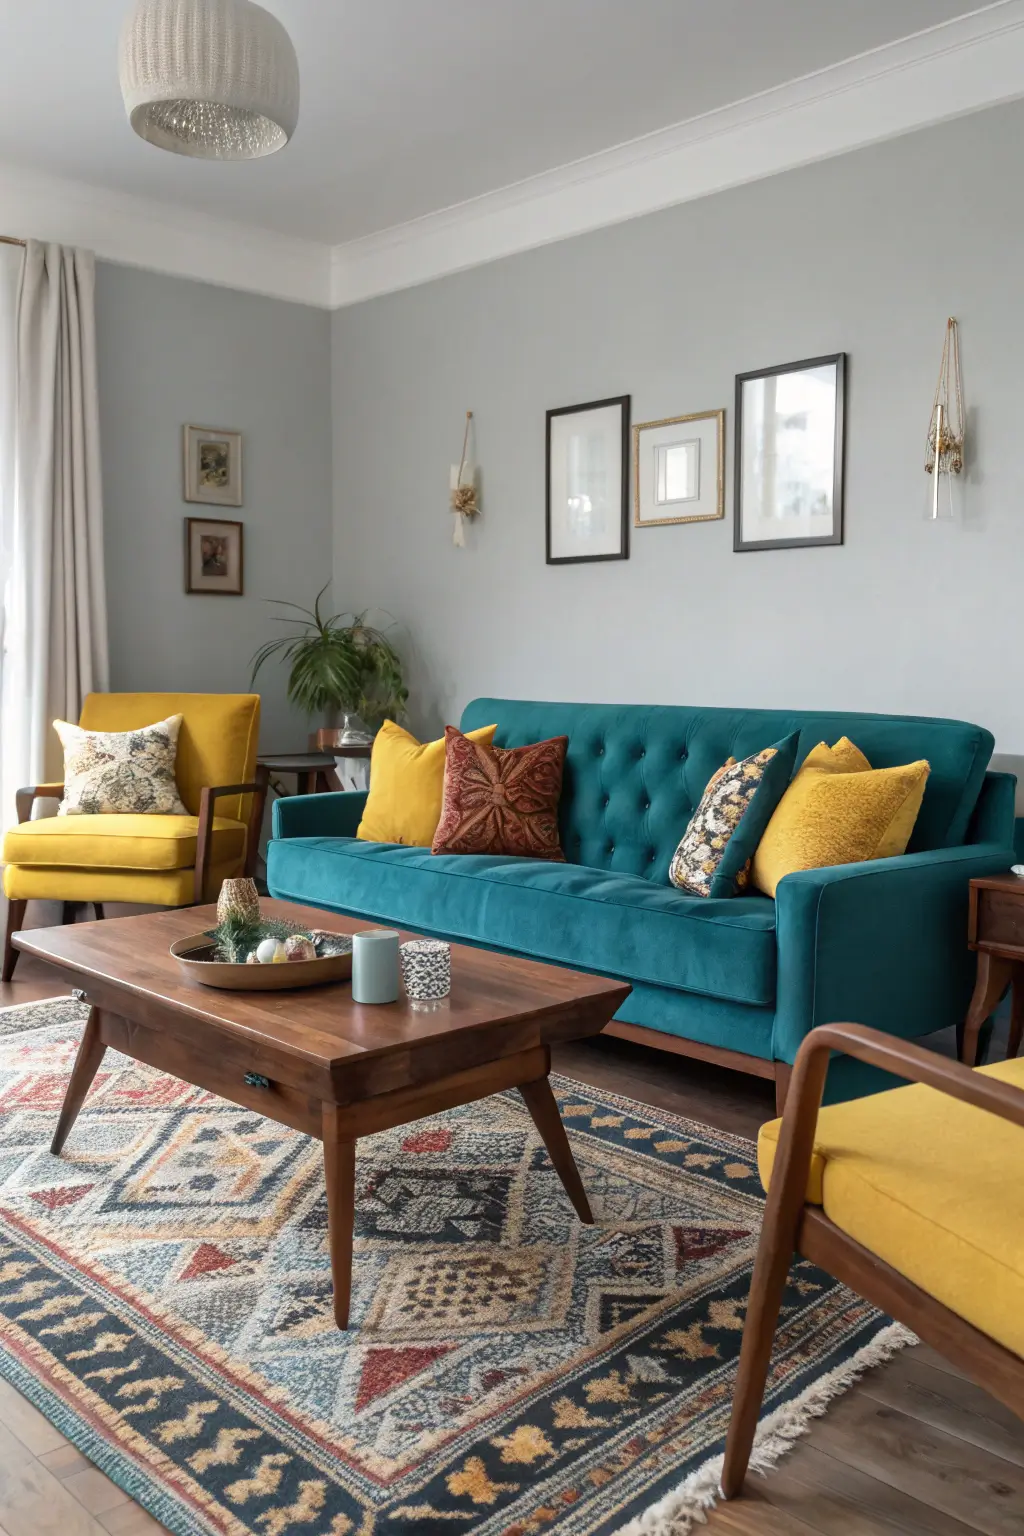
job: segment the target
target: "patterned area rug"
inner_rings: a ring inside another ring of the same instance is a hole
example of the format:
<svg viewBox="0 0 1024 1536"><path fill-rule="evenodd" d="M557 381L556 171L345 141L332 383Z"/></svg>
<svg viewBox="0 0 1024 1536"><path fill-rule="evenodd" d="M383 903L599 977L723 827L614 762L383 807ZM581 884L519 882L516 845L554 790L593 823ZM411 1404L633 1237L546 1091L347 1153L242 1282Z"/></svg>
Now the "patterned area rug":
<svg viewBox="0 0 1024 1536"><path fill-rule="evenodd" d="M88 1456L171 1530L184 1536L546 1536L678 1534L714 1496L762 1202L750 1143L563 1079L553 1082L598 1223L579 1224L515 1091L359 1143L353 1327L343 1335L333 1327L320 1145L190 1086L109 1052L61 1159L46 1150L86 1012L70 1000L0 1010L0 1370ZM803 1262L792 1270L759 1456L764 1466L861 1370L910 1338L824 1273Z"/></svg>

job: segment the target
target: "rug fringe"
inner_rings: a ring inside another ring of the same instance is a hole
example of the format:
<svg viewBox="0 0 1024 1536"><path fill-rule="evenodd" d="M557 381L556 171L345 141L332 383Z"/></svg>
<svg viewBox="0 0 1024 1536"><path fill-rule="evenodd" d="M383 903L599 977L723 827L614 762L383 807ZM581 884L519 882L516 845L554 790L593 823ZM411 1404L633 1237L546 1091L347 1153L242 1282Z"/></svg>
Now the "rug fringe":
<svg viewBox="0 0 1024 1536"><path fill-rule="evenodd" d="M910 1330L897 1322L884 1328L848 1362L811 1383L798 1398L777 1408L759 1424L750 1461L750 1471L762 1475L769 1473L799 1438L808 1432L814 1419L823 1415L833 1400L844 1393L868 1370L889 1360L897 1351L920 1342ZM724 1457L719 1453L689 1475L679 1487L615 1532L615 1536L686 1536L696 1524L706 1522L708 1512L720 1498L719 1484Z"/></svg>

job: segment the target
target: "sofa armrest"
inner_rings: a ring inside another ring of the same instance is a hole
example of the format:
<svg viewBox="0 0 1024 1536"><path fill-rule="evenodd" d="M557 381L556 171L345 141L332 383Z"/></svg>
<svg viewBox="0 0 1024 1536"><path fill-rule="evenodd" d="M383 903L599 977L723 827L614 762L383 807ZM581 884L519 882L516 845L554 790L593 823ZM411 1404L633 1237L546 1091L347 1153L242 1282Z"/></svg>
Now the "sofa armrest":
<svg viewBox="0 0 1024 1536"><path fill-rule="evenodd" d="M969 826L966 840L967 844L995 843L1008 846L1013 843L1015 820L1016 776L1011 773L991 771L986 772L976 806Z"/></svg>
<svg viewBox="0 0 1024 1536"><path fill-rule="evenodd" d="M361 819L368 792L364 790L314 794L282 798L275 801L272 810L272 835L275 839L322 836L354 837Z"/></svg>
<svg viewBox="0 0 1024 1536"><path fill-rule="evenodd" d="M792 1063L804 1037L817 1025L843 1017L906 1039L963 1022L975 978L975 959L966 946L969 879L1006 871L1014 860L1012 848L998 843L984 843L795 873L781 880L777 892L778 984L772 1054L778 1060Z"/></svg>

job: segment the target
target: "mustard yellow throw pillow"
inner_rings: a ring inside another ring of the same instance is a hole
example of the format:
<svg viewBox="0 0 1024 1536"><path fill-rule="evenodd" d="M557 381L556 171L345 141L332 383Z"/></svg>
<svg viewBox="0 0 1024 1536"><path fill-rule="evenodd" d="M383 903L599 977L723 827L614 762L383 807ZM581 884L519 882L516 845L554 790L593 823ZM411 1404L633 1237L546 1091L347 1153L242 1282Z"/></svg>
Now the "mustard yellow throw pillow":
<svg viewBox="0 0 1024 1536"><path fill-rule="evenodd" d="M788 873L899 855L905 851L921 805L930 767L926 760L875 771L855 745L844 737L831 748L823 741L810 752L774 812L753 858L752 885L774 898L779 881Z"/></svg>
<svg viewBox="0 0 1024 1536"><path fill-rule="evenodd" d="M445 765L445 738L424 744L393 722L385 721L375 739L371 753L369 794L356 835L359 840L430 847L441 816ZM490 725L467 733L469 740L490 744L498 726Z"/></svg>

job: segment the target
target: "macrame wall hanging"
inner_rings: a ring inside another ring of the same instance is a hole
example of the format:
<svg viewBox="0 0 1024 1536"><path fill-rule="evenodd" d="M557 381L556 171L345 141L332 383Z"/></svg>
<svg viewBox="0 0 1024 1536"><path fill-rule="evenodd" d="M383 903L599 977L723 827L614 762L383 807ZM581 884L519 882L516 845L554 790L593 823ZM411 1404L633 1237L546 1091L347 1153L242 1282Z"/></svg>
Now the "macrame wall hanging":
<svg viewBox="0 0 1024 1536"><path fill-rule="evenodd" d="M957 319L950 317L947 324L938 379L929 423L925 469L933 478L929 507L929 518L935 520L953 515L952 496L953 477L961 474L964 464L964 413L958 328ZM941 494L941 479L946 476L945 496Z"/></svg>
<svg viewBox="0 0 1024 1536"><path fill-rule="evenodd" d="M453 515L453 543L458 547L465 547L465 525L480 514L476 481L476 469L467 456L473 411L467 411L462 453L459 465L451 465L450 482L450 508Z"/></svg>

